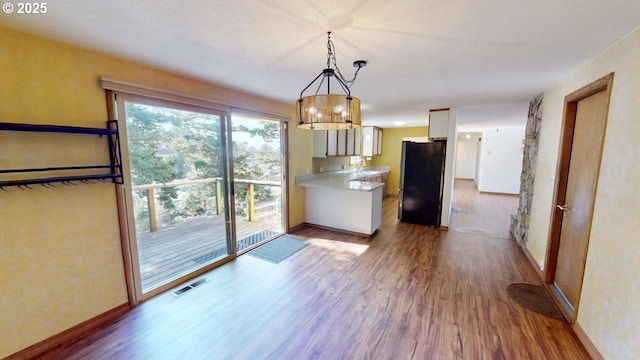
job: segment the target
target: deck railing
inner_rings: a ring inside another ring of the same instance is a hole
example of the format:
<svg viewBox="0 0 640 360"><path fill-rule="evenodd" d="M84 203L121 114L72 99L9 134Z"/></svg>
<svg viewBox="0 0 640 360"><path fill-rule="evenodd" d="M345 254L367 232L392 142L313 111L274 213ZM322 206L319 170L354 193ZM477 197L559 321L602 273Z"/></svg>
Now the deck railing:
<svg viewBox="0 0 640 360"><path fill-rule="evenodd" d="M146 191L148 215L149 217L149 227L151 232L157 231L157 214L155 201L155 190L158 189L173 187L180 187L211 183L215 183L216 201L216 214L221 215L223 210L222 193L222 178L205 178L207 179L186 180L182 180L165 183L158 183L132 186L132 191ZM254 186L257 185L280 187L282 183L275 181L239 179L235 179L234 184L245 184L247 187L247 217L248 221L255 221L255 203Z"/></svg>

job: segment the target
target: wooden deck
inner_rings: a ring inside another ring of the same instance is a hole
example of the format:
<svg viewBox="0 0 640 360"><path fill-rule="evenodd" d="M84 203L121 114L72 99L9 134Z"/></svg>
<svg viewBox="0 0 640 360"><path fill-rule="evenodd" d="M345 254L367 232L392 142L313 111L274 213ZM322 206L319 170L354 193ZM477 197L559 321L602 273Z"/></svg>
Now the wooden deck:
<svg viewBox="0 0 640 360"><path fill-rule="evenodd" d="M137 235L139 259L141 271L142 288L144 292L201 267L215 258L217 254L226 255L227 239L224 215L195 218L151 232L142 232ZM278 233L282 232L280 223L275 221L254 221L250 222L245 219L236 219L236 225L237 241L266 230ZM205 259L209 256L215 256L214 258Z"/></svg>

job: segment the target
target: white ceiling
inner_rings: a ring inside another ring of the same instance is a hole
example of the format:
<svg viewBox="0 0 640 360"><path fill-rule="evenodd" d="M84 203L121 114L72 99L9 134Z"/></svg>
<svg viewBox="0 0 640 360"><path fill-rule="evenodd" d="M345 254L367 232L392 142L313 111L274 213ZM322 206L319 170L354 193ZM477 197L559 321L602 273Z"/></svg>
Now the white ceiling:
<svg viewBox="0 0 640 360"><path fill-rule="evenodd" d="M476 131L486 126L501 126L525 123L529 101L640 25L640 0L353 0L113 0L57 0L48 2L46 15L0 14L0 25L146 64L195 78L294 104L301 91L326 65L326 31L331 30L339 68L349 79L354 71L352 62L361 58L369 62L350 91L361 99L364 124L392 127L394 121L404 121L406 126L425 125L429 108L459 107L460 131Z"/></svg>

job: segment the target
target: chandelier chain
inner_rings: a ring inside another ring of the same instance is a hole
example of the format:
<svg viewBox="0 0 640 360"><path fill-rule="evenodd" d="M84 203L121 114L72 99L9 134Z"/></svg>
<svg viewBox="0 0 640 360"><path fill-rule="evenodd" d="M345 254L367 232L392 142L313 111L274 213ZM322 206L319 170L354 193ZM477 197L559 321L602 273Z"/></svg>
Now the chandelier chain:
<svg viewBox="0 0 640 360"><path fill-rule="evenodd" d="M332 32L328 32L328 37L327 48L328 52L327 57L327 68L331 68L331 63L333 63L335 70L336 75L340 77L340 78L345 84L349 88L352 86L356 79L359 71L360 71L361 67L357 68L353 77L351 80L346 79L343 75L338 67L336 57L336 53L335 48L333 42L330 37L331 33Z"/></svg>

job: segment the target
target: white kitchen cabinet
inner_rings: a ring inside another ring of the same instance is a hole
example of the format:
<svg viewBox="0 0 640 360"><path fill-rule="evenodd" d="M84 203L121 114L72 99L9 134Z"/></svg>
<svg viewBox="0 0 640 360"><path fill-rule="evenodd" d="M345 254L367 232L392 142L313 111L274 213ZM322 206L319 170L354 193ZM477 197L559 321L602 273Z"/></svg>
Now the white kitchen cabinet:
<svg viewBox="0 0 640 360"><path fill-rule="evenodd" d="M355 128L351 129L331 130L313 130L313 150L312 155L315 158L325 158L328 156L351 156L360 155L361 151L361 132L360 128Z"/></svg>
<svg viewBox="0 0 640 360"><path fill-rule="evenodd" d="M314 130L312 131L313 137L313 147L312 156L315 158L327 158L327 131Z"/></svg>
<svg viewBox="0 0 640 360"><path fill-rule="evenodd" d="M449 109L439 109L437 110L430 110L429 115L428 138L431 140L446 140L448 136L449 122Z"/></svg>
<svg viewBox="0 0 640 360"><path fill-rule="evenodd" d="M327 156L337 156L338 154L338 130L327 130Z"/></svg>
<svg viewBox="0 0 640 360"><path fill-rule="evenodd" d="M356 156L360 155L362 146L361 141L361 129L360 127L354 128L346 130L347 138L346 136L347 145L347 149L346 156Z"/></svg>
<svg viewBox="0 0 640 360"><path fill-rule="evenodd" d="M354 128L350 129L346 129L346 149L347 155L351 156L355 155L355 146L356 148L355 139L355 131L359 128Z"/></svg>
<svg viewBox="0 0 640 360"><path fill-rule="evenodd" d="M347 154L347 130L345 129L340 129L342 130L337 130L337 155L340 156L346 156Z"/></svg>
<svg viewBox="0 0 640 360"><path fill-rule="evenodd" d="M362 156L371 156L380 155L382 152L382 129L377 127L362 127Z"/></svg>
<svg viewBox="0 0 640 360"><path fill-rule="evenodd" d="M373 138L374 140L373 131L373 127L362 127L362 156L373 156Z"/></svg>

